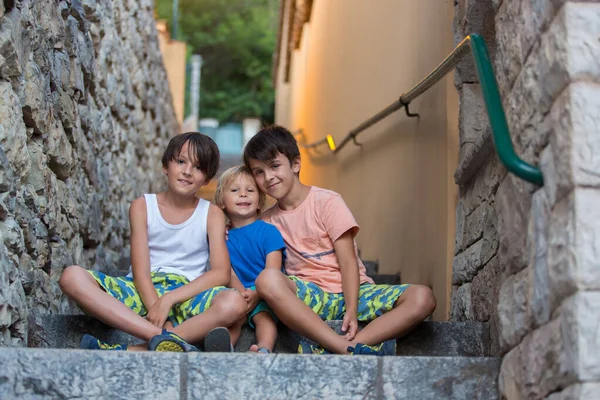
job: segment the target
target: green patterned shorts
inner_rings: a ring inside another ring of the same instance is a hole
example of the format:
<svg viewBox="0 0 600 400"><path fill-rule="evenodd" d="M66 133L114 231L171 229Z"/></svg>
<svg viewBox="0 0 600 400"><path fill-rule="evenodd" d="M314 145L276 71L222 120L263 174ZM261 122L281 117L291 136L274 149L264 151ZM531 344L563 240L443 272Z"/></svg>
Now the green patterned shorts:
<svg viewBox="0 0 600 400"><path fill-rule="evenodd" d="M278 322L278 318L265 301L261 299L258 303L256 307L248 314L248 323L251 328L256 329L254 322L252 320L254 316L261 312L267 312L276 323ZM254 285L246 289L255 290L257 289Z"/></svg>
<svg viewBox="0 0 600 400"><path fill-rule="evenodd" d="M359 292L357 318L360 321L371 321L389 311L393 308L395 302L411 284L393 285L379 285L364 283L359 286ZM313 283L304 281L294 276L288 276L297 286L296 296L307 305L323 320L342 320L346 311L343 293L334 293L326 292L317 285Z"/></svg>
<svg viewBox="0 0 600 400"><path fill-rule="evenodd" d="M98 283L102 289L141 316L145 316L147 312L140 296L133 282L133 278L127 277L112 277L98 271L89 271ZM205 311L209 308L213 299L218 292L225 290L230 290L222 286L218 286L204 291L194 297L174 306L170 311L168 319L176 326L184 321ZM151 272L151 278L153 283L159 297L190 282L186 277L177 274L158 272Z"/></svg>

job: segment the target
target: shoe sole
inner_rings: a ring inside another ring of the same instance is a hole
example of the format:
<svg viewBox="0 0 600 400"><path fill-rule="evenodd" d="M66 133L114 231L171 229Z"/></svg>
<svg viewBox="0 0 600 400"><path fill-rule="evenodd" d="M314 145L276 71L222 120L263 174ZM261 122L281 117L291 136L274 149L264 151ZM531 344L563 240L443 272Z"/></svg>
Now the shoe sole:
<svg viewBox="0 0 600 400"><path fill-rule="evenodd" d="M178 344L174 342L168 341L165 340L157 345L155 351L162 352L185 352L185 350Z"/></svg>
<svg viewBox="0 0 600 400"><path fill-rule="evenodd" d="M226 328L222 327L218 327L211 330L207 335L204 341L204 347L206 352L232 352L231 338L229 332Z"/></svg>
<svg viewBox="0 0 600 400"><path fill-rule="evenodd" d="M185 352L186 350L182 345L171 339L162 335L152 337L148 345L148 349L151 351L168 352Z"/></svg>

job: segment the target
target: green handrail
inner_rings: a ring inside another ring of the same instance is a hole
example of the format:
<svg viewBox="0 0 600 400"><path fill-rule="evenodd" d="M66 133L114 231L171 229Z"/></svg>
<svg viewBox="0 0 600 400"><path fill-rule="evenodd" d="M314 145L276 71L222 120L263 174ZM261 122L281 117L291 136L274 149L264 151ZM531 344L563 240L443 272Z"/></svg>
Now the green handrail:
<svg viewBox="0 0 600 400"><path fill-rule="evenodd" d="M470 39L471 45L471 49L474 59L493 136L494 145L499 158L509 171L521 178L538 185L543 186L543 176L541 170L527 163L518 157L515 152L513 147L505 114L503 108L496 80L485 43L482 37L476 34L472 34L464 40Z"/></svg>
<svg viewBox="0 0 600 400"><path fill-rule="evenodd" d="M459 61L467 55L469 46L474 58L478 76L490 124L495 149L499 158L509 171L521 178L537 185L543 186L543 177L540 170L519 158L514 151L498 87L485 43L482 37L476 34L471 34L464 39L436 68L412 89L390 105L349 132L336 147L331 135L312 143L304 145L305 148L313 148L319 145L327 143L331 151L335 153L339 151L352 140L356 143L357 135L371 126L399 109L404 107L408 116L418 116L418 114L409 114L408 105L417 97L426 91L439 81L448 73L455 68Z"/></svg>

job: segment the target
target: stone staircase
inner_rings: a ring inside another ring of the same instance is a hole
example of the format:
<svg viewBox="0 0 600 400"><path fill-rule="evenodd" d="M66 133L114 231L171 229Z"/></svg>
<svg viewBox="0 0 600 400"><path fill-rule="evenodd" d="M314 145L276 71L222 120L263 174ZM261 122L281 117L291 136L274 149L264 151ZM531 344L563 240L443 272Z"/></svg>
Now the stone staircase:
<svg viewBox="0 0 600 400"><path fill-rule="evenodd" d="M54 399L95 398L126 399L292 399L297 398L368 399L395 398L438 399L498 399L497 379L501 359L491 356L487 327L481 323L463 322L424 322L411 333L398 341L398 355L387 357L323 355L299 355L295 353L299 336L285 328L281 327L275 355L259 355L245 353L254 338L254 333L246 327L234 353L146 353L87 351L77 349L81 336L86 332L108 341L135 343L135 338L112 329L89 317L80 315L47 315L30 319L29 348L9 348L0 350L0 398ZM330 325L339 331L342 321L332 321Z"/></svg>

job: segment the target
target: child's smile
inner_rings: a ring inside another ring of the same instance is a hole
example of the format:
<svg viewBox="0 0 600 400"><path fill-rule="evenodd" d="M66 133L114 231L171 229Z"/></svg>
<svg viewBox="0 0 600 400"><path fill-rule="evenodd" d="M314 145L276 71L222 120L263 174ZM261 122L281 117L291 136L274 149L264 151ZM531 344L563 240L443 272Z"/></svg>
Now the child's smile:
<svg viewBox="0 0 600 400"><path fill-rule="evenodd" d="M256 220L259 204L259 192L253 179L247 175L239 175L225 190L223 198L224 210L234 226L243 226Z"/></svg>

